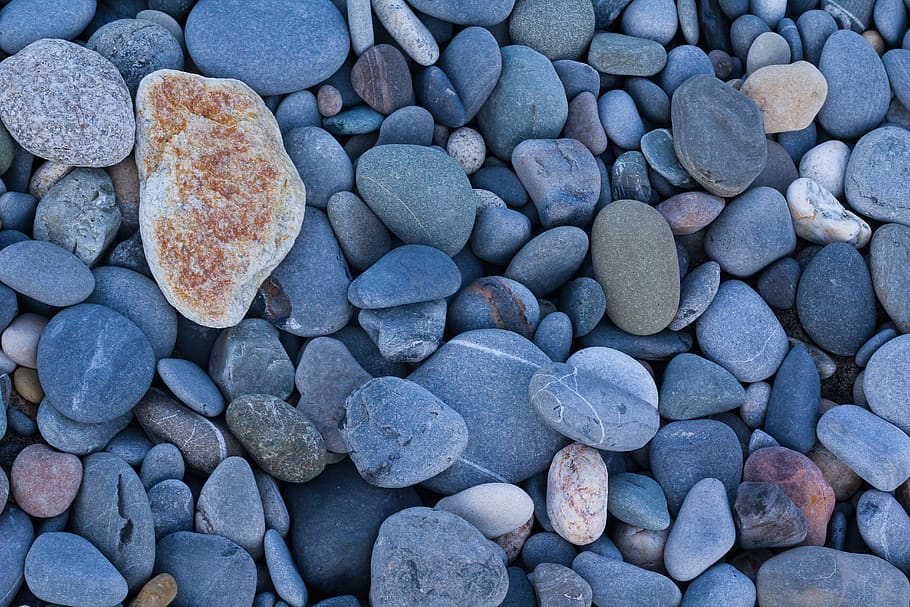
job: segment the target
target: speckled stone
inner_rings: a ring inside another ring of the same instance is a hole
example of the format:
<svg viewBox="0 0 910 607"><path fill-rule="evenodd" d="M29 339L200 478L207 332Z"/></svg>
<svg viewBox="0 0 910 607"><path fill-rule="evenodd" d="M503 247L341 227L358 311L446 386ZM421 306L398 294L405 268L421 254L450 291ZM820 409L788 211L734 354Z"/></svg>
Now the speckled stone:
<svg viewBox="0 0 910 607"><path fill-rule="evenodd" d="M609 513L618 519L630 525L640 528L660 531L666 529L670 526L670 516L668 511L666 498L661 487L653 478L639 474L631 473L623 473L609 477L608 506Z"/></svg>
<svg viewBox="0 0 910 607"><path fill-rule="evenodd" d="M903 128L895 126L886 126L871 131L862 136L851 153L845 176L845 195L851 207L865 216L883 222L895 222L910 226L910 187L905 176L910 175L910 162L907 157L910 152L910 134Z"/></svg>
<svg viewBox="0 0 910 607"><path fill-rule="evenodd" d="M590 48L588 52L588 63L601 73L622 76L654 76L664 68L667 60L667 52L661 44L655 41L643 38L616 33L601 32L595 35L591 42Z"/></svg>
<svg viewBox="0 0 910 607"><path fill-rule="evenodd" d="M810 178L802 177L791 182L786 192L788 206L797 235L814 243L823 245L835 242L846 242L858 248L865 247L872 235L872 230L864 220L851 211L844 208L832 193Z"/></svg>
<svg viewBox="0 0 910 607"><path fill-rule="evenodd" d="M643 607L671 607L679 605L682 597L680 590L674 582L665 576L616 559L603 556L591 551L583 551L573 561L572 568L588 582L593 592L593 603L599 607L620 607L633 604Z"/></svg>
<svg viewBox="0 0 910 607"><path fill-rule="evenodd" d="M568 567L563 565L551 563L541 563L528 577L534 587L538 603L542 607L572 607L579 606L586 607L591 605L592 597L592 590L589 584L577 573Z"/></svg>
<svg viewBox="0 0 910 607"><path fill-rule="evenodd" d="M19 507L31 516L39 518L50 518L65 512L75 498L82 480L82 462L74 455L58 453L40 444L27 446L19 453L13 463L10 474L10 483L11 493ZM5 503L5 499L0 502Z"/></svg>
<svg viewBox="0 0 910 607"><path fill-rule="evenodd" d="M562 537L574 545L586 545L592 543L603 534L606 525L608 494L608 474L606 466L597 450L577 443L573 443L559 451L554 457L548 473L547 484L547 513L554 530Z"/></svg>
<svg viewBox="0 0 910 607"><path fill-rule="evenodd" d="M674 420L681 420L705 417L740 407L746 400L745 391L736 378L720 365L693 354L683 353L673 358L666 367L660 391L659 410L662 418Z"/></svg>
<svg viewBox="0 0 910 607"><path fill-rule="evenodd" d="M595 23L595 14L592 4L586 0L517 0L509 19L509 35L513 43L527 46L541 53L552 61L567 59L578 59L588 46L594 33Z"/></svg>
<svg viewBox="0 0 910 607"><path fill-rule="evenodd" d="M214 344L209 365L209 374L229 401L247 394L270 394L282 399L287 398L293 390L295 373L293 365L279 339L279 331L263 319L244 319L240 323L221 332Z"/></svg>
<svg viewBox="0 0 910 607"><path fill-rule="evenodd" d="M910 518L898 502L890 493L874 490L867 490L860 496L856 508L856 522L861 536L873 553L891 563L906 574L910 571L910 547L904 542L894 539L907 537L910 532Z"/></svg>
<svg viewBox="0 0 910 607"><path fill-rule="evenodd" d="M818 415L820 392L820 379L815 363L804 345L798 344L792 348L781 364L776 375L769 398L764 421L764 430L782 445L806 454L816 442L815 427Z"/></svg>
<svg viewBox="0 0 910 607"><path fill-rule="evenodd" d="M135 94L141 80L147 75L160 69L184 70L184 57L181 43L163 26L146 19L118 19L102 26L93 33L87 42L86 47L100 54L108 60L118 69L131 93Z"/></svg>
<svg viewBox="0 0 910 607"><path fill-rule="evenodd" d="M752 72L743 84L741 90L747 96L756 102L761 110L766 134L801 130L811 124L825 102L828 90L826 79L813 64L804 61L786 65L768 65Z"/></svg>

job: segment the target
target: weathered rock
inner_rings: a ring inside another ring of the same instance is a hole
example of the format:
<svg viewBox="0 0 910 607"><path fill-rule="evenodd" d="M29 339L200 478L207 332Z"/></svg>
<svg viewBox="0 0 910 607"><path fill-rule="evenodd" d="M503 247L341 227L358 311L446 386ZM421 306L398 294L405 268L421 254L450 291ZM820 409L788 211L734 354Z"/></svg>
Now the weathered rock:
<svg viewBox="0 0 910 607"><path fill-rule="evenodd" d="M167 573L162 573L154 577L145 584L130 604L130 607L166 607L173 602L177 595L178 590L176 581L174 577Z"/></svg>
<svg viewBox="0 0 910 607"><path fill-rule="evenodd" d="M563 565L551 563L540 563L528 577L534 587L538 602L541 607L590 607L592 599L592 590L590 585L577 573L568 567Z"/></svg>
<svg viewBox="0 0 910 607"><path fill-rule="evenodd" d="M213 345L209 366L209 374L229 401L247 394L270 394L282 399L289 397L293 390L295 373L293 365L279 339L279 331L263 319L244 319L240 323L221 332Z"/></svg>
<svg viewBox="0 0 910 607"><path fill-rule="evenodd" d="M573 560L572 568L584 578L592 588L594 604L600 607L623 607L628 604L643 607L678 607L682 598L680 590L673 581L663 575L649 571L615 558L606 557L591 551L584 551Z"/></svg>
<svg viewBox="0 0 910 607"><path fill-rule="evenodd" d="M741 87L741 92L757 103L761 111L766 134L800 130L808 127L821 109L827 96L827 81L814 65L806 61L799 61L786 65L768 65L752 72Z"/></svg>
<svg viewBox="0 0 910 607"><path fill-rule="evenodd" d="M910 536L910 518L892 494L874 490L869 490L864 492L857 502L856 511L857 526L864 541L874 554L888 561L906 574L910 571L910 547L901 539Z"/></svg>
<svg viewBox="0 0 910 607"><path fill-rule="evenodd" d="M686 235L694 233L708 226L723 211L725 204L723 198L703 192L685 192L673 196L663 201L655 207L666 219L674 235Z"/></svg>
<svg viewBox="0 0 910 607"><path fill-rule="evenodd" d="M869 262L873 284L877 298L886 312L902 332L910 332L910 267L904 261L910 257L910 228L897 224L888 224L877 229L871 244Z"/></svg>
<svg viewBox="0 0 910 607"><path fill-rule="evenodd" d="M910 131L896 126L885 126L864 134L854 147L847 165L844 188L847 201L853 209L867 217L883 222L895 222L910 226L910 183L906 178L910 173Z"/></svg>
<svg viewBox="0 0 910 607"><path fill-rule="evenodd" d="M572 544L583 545L592 543L602 535L606 526L608 493L608 475L606 466L598 451L590 447L575 443L564 448L555 455L549 470L547 482L547 512L551 523L557 533Z"/></svg>
<svg viewBox="0 0 910 607"><path fill-rule="evenodd" d="M289 251L299 233L304 215L305 187L284 148L276 121L259 97L248 87L239 81L208 79L187 73L161 70L144 79L137 94L137 135L136 160L141 182L140 230L149 266L164 295L181 314L204 326L227 327L242 320L259 287Z"/></svg>
<svg viewBox="0 0 910 607"><path fill-rule="evenodd" d="M791 547L805 539L808 529L806 517L781 488L771 482L744 482L739 486L733 510L733 515L739 535L739 543L745 549Z"/></svg>
<svg viewBox="0 0 910 607"><path fill-rule="evenodd" d="M792 182L787 190L787 200L796 234L801 237L817 244L823 245L835 242L846 242L858 248L865 247L872 235L871 228L863 219L843 207L833 194L810 178L799 178Z"/></svg>

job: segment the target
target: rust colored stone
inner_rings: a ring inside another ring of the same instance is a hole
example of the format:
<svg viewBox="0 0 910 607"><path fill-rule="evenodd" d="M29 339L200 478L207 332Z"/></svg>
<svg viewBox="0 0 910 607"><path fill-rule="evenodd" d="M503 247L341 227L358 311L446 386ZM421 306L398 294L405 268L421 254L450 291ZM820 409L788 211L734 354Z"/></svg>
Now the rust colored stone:
<svg viewBox="0 0 910 607"><path fill-rule="evenodd" d="M22 450L13 463L10 476L10 483L13 497L21 509L33 517L48 518L62 514L71 504L75 498L81 484L83 471L81 461L74 455L56 452L41 444L33 444Z"/></svg>
<svg viewBox="0 0 910 607"><path fill-rule="evenodd" d="M807 457L798 452L782 447L769 447L755 452L747 459L743 472L743 481L769 482L779 486L805 515L808 523L808 531L805 539L801 545L823 546L826 538L827 526L835 505L835 493L819 468Z"/></svg>
<svg viewBox="0 0 910 607"><path fill-rule="evenodd" d="M162 573L149 580L142 588L130 604L130 607L166 607L171 604L176 597L177 593L177 584L175 578L167 573Z"/></svg>
<svg viewBox="0 0 910 607"><path fill-rule="evenodd" d="M356 93L373 109L384 114L389 114L400 108L414 104L415 100L411 77L405 57L394 47L386 44L379 44L368 49L360 56L353 66L351 73L351 83Z"/></svg>
<svg viewBox="0 0 910 607"><path fill-rule="evenodd" d="M121 162L106 169L114 187L116 203L121 212L122 221L132 229L138 228L139 215L140 187L137 167L134 156L131 154Z"/></svg>
<svg viewBox="0 0 910 607"><path fill-rule="evenodd" d="M821 444L817 444L806 454L819 469L834 491L837 501L848 501L862 486L863 480L843 462Z"/></svg>

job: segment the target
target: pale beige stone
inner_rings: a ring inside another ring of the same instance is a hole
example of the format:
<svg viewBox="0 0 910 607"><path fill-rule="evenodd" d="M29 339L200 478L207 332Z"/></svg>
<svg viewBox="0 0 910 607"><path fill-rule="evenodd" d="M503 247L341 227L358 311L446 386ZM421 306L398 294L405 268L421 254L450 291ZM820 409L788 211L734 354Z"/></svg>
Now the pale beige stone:
<svg viewBox="0 0 910 607"><path fill-rule="evenodd" d="M73 166L52 161L47 161L40 165L33 175L29 183L29 193L39 200L64 177L72 171Z"/></svg>
<svg viewBox="0 0 910 607"><path fill-rule="evenodd" d="M159 70L142 79L136 97L137 140L135 157L140 181L139 226L150 270L168 301L184 316L201 325L220 328L234 325L243 318L261 284L284 258L299 234L304 215L305 187L284 149L278 125L258 94L239 80L207 78L174 70Z"/></svg>
<svg viewBox="0 0 910 607"><path fill-rule="evenodd" d="M554 457L548 473L546 504L548 515L555 531L568 542L577 545L586 545L594 542L603 534L607 519L608 472L605 464L597 449L577 443L573 443L562 449Z"/></svg>
<svg viewBox="0 0 910 607"><path fill-rule="evenodd" d="M825 102L828 88L824 75L810 62L800 61L789 65L771 65L757 70L749 76L742 86L741 92L751 98L760 108L764 121L766 134L800 130L809 126Z"/></svg>
<svg viewBox="0 0 910 607"><path fill-rule="evenodd" d="M448 511L461 517L476 527L487 538L492 539L514 531L526 523L533 514L534 506L532 498L521 488L508 483L487 483L474 486L452 495L443 498L435 505L436 509Z"/></svg>

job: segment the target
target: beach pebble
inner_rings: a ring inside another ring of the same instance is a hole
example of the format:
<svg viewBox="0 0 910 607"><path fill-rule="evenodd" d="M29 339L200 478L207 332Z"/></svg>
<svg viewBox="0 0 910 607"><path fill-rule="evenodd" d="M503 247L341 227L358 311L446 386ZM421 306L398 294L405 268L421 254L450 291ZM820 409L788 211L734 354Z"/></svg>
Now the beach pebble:
<svg viewBox="0 0 910 607"><path fill-rule="evenodd" d="M7 246L0 250L0 281L17 292L48 305L61 307L74 305L83 301L91 294L95 285L94 278L86 265L70 252L52 243L25 239Z"/></svg>
<svg viewBox="0 0 910 607"><path fill-rule="evenodd" d="M606 299L600 284L592 278L581 277L566 283L560 291L557 307L568 316L572 322L575 336L580 337L586 335L592 331L604 315L606 308Z"/></svg>
<svg viewBox="0 0 910 607"><path fill-rule="evenodd" d="M374 15L403 50L417 63L424 66L435 64L439 57L439 47L432 34L427 28L417 17L403 0L374 0L372 4Z"/></svg>
<svg viewBox="0 0 910 607"><path fill-rule="evenodd" d="M890 494L882 491L868 490L859 498L856 509L856 522L861 536L873 553L889 562L905 573L910 570L910 549L902 542L894 542L891 538L907 537L910 532L910 518L895 498Z"/></svg>
<svg viewBox="0 0 910 607"><path fill-rule="evenodd" d="M819 113L827 97L828 88L825 76L811 63L803 61L787 65L768 65L756 70L749 69L751 73L742 85L741 91L759 105L764 123L765 133L777 133L789 131L797 131L807 127ZM752 48L765 36L777 36L768 32L757 39ZM754 51L750 49L750 57Z"/></svg>
<svg viewBox="0 0 910 607"><path fill-rule="evenodd" d="M598 113L603 127L610 141L624 149L635 150L640 148L640 141L647 131L634 99L630 94L622 90L615 89L605 92L598 100Z"/></svg>
<svg viewBox="0 0 910 607"><path fill-rule="evenodd" d="M900 261L910 254L910 228L897 224L887 224L876 230L870 249L869 262L873 284L877 298L886 312L901 331L910 330L910 299L907 295L910 288L910 274L905 264ZM862 364L860 360L868 360L868 355L861 357L858 351L857 356L857 364Z"/></svg>
<svg viewBox="0 0 910 607"><path fill-rule="evenodd" d="M730 509L724 484L716 478L705 478L696 483L689 491L681 505L675 522L669 533L664 551L664 563L669 574L676 580L687 581L694 579L716 562L733 547L736 537L736 531Z"/></svg>
<svg viewBox="0 0 910 607"><path fill-rule="evenodd" d="M787 201L796 234L802 238L814 243L823 245L838 242L846 242L858 248L864 248L873 234L867 222L851 211L845 209L830 191L812 179L801 177L790 184L786 191Z"/></svg>
<svg viewBox="0 0 910 607"><path fill-rule="evenodd" d="M756 596L755 585L751 579L729 564L721 563L711 567L690 583L686 590L680 607L751 607L755 604Z"/></svg>
<svg viewBox="0 0 910 607"><path fill-rule="evenodd" d="M655 129L645 134L641 139L640 143L643 155L649 166L672 185L680 187L691 187L696 185L692 178L679 162L673 144L672 133L667 129ZM696 213L700 208L697 203L702 202L697 196L684 198L683 200L694 204ZM680 220L685 223L688 218L684 213L680 213ZM669 206L678 212L690 209ZM647 201L651 196L642 196L642 201ZM696 214L695 222L703 219ZM669 217L665 214L669 222L673 214ZM714 218L712 215L708 221ZM707 205L709 210L711 205Z"/></svg>
<svg viewBox="0 0 910 607"><path fill-rule="evenodd" d="M161 358L157 364L157 371L159 376L168 388L181 402L194 411L204 416L211 417L221 414L224 410L225 404L224 399L217 386L203 369L191 361L177 358Z"/></svg>
<svg viewBox="0 0 910 607"><path fill-rule="evenodd" d="M664 575L646 570L618 559L606 557L591 551L583 551L573 561L572 568L588 582L592 589L594 604L599 606L618 607L624 603L640 605L644 607L670 607L679 605L682 597L680 590L675 583Z"/></svg>
<svg viewBox="0 0 910 607"><path fill-rule="evenodd" d="M746 59L746 73L751 74L765 67L780 65L790 65L791 53L789 44L780 34L769 31L759 34L753 41L749 47Z"/></svg>
<svg viewBox="0 0 910 607"><path fill-rule="evenodd" d="M447 303L441 299L436 301L397 306L392 308L361 310L358 315L358 323L376 345L381 356L387 361L401 363L405 362L416 363L425 359L437 349L442 341L446 322Z"/></svg>
<svg viewBox="0 0 910 607"><path fill-rule="evenodd" d="M884 222L895 222L910 225L910 207L907 203L907 187L905 181L900 177L910 171L910 134L905 129L894 126L886 126L871 131L862 136L854 148L847 165L845 181L845 193L847 201L853 209L870 218Z"/></svg>
<svg viewBox="0 0 910 607"><path fill-rule="evenodd" d="M354 169L344 149L333 136L323 129L313 126L306 126L293 129L283 134L284 147L304 184L307 204L324 211L330 198L337 192L353 190L354 180Z"/></svg>
<svg viewBox="0 0 910 607"><path fill-rule="evenodd" d="M140 471L140 479L147 490L162 481L170 479L183 480L185 468L182 455L175 445L168 443L161 443L150 448L143 459Z"/></svg>
<svg viewBox="0 0 910 607"><path fill-rule="evenodd" d="M547 513L554 530L562 537L574 545L586 545L592 543L602 535L606 526L608 493L608 475L606 466L596 449L575 443L562 449L554 457L547 477Z"/></svg>
<svg viewBox="0 0 910 607"><path fill-rule="evenodd" d="M40 444L34 444L22 450L17 456L13 463L10 474L10 483L11 493L19 507L31 516L39 518L50 518L65 512L75 498L82 480L82 465L80 460L73 455L56 452Z"/></svg>
<svg viewBox="0 0 910 607"><path fill-rule="evenodd" d="M469 522L488 538L496 538L522 527L523 523L532 517L534 505L529 495L517 486L505 483L486 483L469 488L450 496L445 497L436 503L435 508L455 514Z"/></svg>
<svg viewBox="0 0 910 607"><path fill-rule="evenodd" d="M585 230L572 226L558 226L541 232L523 246L512 258L503 275L522 284L537 296L548 295L560 287L574 275L581 266L589 249L589 239Z"/></svg>
<svg viewBox="0 0 910 607"><path fill-rule="evenodd" d="M846 168L851 154L850 148L843 142L836 140L829 140L815 146L804 154L799 163L799 177L811 179L832 194L837 198L843 197Z"/></svg>
<svg viewBox="0 0 910 607"><path fill-rule="evenodd" d="M588 54L588 63L601 73L620 76L654 76L664 68L667 60L667 52L660 43L644 38L615 33L601 32L596 34L592 40Z"/></svg>
<svg viewBox="0 0 910 607"><path fill-rule="evenodd" d="M616 474L609 477L608 504L609 514L633 527L660 531L666 529L670 526L670 516L667 509L667 502L663 490L657 482L650 477L633 473Z"/></svg>
<svg viewBox="0 0 910 607"><path fill-rule="evenodd" d="M681 282L679 306L673 320L668 327L672 331L678 331L690 325L698 319L710 305L717 293L720 283L720 265L713 261L707 261L688 272Z"/></svg>
<svg viewBox="0 0 910 607"><path fill-rule="evenodd" d="M503 329L514 332L528 339L532 338L540 318L539 304L531 291L517 281L498 276L479 278L462 289L454 299L448 310L447 319L449 327L458 333L479 329Z"/></svg>
<svg viewBox="0 0 910 607"><path fill-rule="evenodd" d="M595 23L595 15L592 3L584 0L517 0L509 19L509 33L512 43L528 46L541 53L552 61L568 59L578 59L583 53L594 35Z"/></svg>
<svg viewBox="0 0 910 607"><path fill-rule="evenodd" d="M379 44L366 49L353 65L351 72L351 82L355 91L370 107L383 114L387 115L403 107L414 104L414 93L406 59L396 47L386 44Z"/></svg>
<svg viewBox="0 0 910 607"><path fill-rule="evenodd" d="M382 257L353 281L348 290L347 297L351 304L361 309L378 309L432 301L449 297L457 291L461 281L460 271L450 257L438 249L424 245L405 245L394 249Z"/></svg>
<svg viewBox="0 0 910 607"><path fill-rule="evenodd" d="M40 315L32 313L25 313L18 316L5 328L0 336L0 342L3 352L13 363L33 369L37 368L37 354L39 341L44 330L48 323L48 319Z"/></svg>
<svg viewBox="0 0 910 607"><path fill-rule="evenodd" d="M238 457L229 457L219 464L205 482L200 490L195 517L195 528L198 533L220 535L236 543L256 559L263 555L263 539L265 532L265 525L262 504L251 468L245 459Z"/></svg>
<svg viewBox="0 0 910 607"><path fill-rule="evenodd" d="M875 351L867 363L862 383L863 391L873 412L888 421L896 425L905 432L910 432L910 422L908 422L908 411L910 411L910 402L905 387L907 383L907 371L910 367L910 338L902 335L887 342Z"/></svg>
<svg viewBox="0 0 910 607"><path fill-rule="evenodd" d="M485 159L486 151L485 143L482 136L475 130L468 127L461 127L451 133L447 142L446 152L457 161L467 175L471 175L481 168Z"/></svg>
<svg viewBox="0 0 910 607"><path fill-rule="evenodd" d="M806 454L816 442L815 426L818 415L820 392L820 380L816 365L805 346L799 344L792 348L778 369L768 401L763 429L782 445Z"/></svg>
<svg viewBox="0 0 910 607"><path fill-rule="evenodd" d="M778 548L796 545L804 540L808 529L806 517L781 488L770 482L748 482L742 482L737 491L733 512L740 546L748 550L760 548Z"/></svg>
<svg viewBox="0 0 910 607"><path fill-rule="evenodd" d="M592 599L592 591L590 585L577 573L567 566L551 563L541 563L527 576L533 586L540 607L557 607L590 606Z"/></svg>
<svg viewBox="0 0 910 607"><path fill-rule="evenodd" d="M736 378L720 365L693 354L685 353L672 358L665 370L660 390L659 410L661 417L672 420L681 420L705 417L740 407L745 402L746 396L745 391Z"/></svg>
<svg viewBox="0 0 910 607"><path fill-rule="evenodd" d="M209 367L209 375L219 387L228 401L247 394L269 394L283 399L289 397L294 387L294 367L279 339L279 333L273 326L261 319L245 319L238 324L221 332L213 347Z"/></svg>
<svg viewBox="0 0 910 607"><path fill-rule="evenodd" d="M711 224L726 207L723 198L702 192L686 192L669 197L654 207L662 214L669 224L674 235L686 235L695 233Z"/></svg>
<svg viewBox="0 0 910 607"><path fill-rule="evenodd" d="M391 249L390 235L385 226L358 196L350 192L338 192L329 199L326 212L330 223L340 246L350 267L357 271L365 270Z"/></svg>
<svg viewBox="0 0 910 607"><path fill-rule="evenodd" d="M86 47L98 53L110 61L119 70L132 96L135 94L141 80L147 75L160 69L184 70L183 48L179 40L161 25L148 20L138 19L119 19L106 24L96 30L88 40Z"/></svg>
<svg viewBox="0 0 910 607"><path fill-rule="evenodd" d="M45 38L55 38L69 40L76 38L88 25L96 11L96 2L92 0L80 0L76 2L58 1L44 2L36 4L27 0L19 0L8 3L0 15L0 47L5 53L12 55L34 41Z"/></svg>

